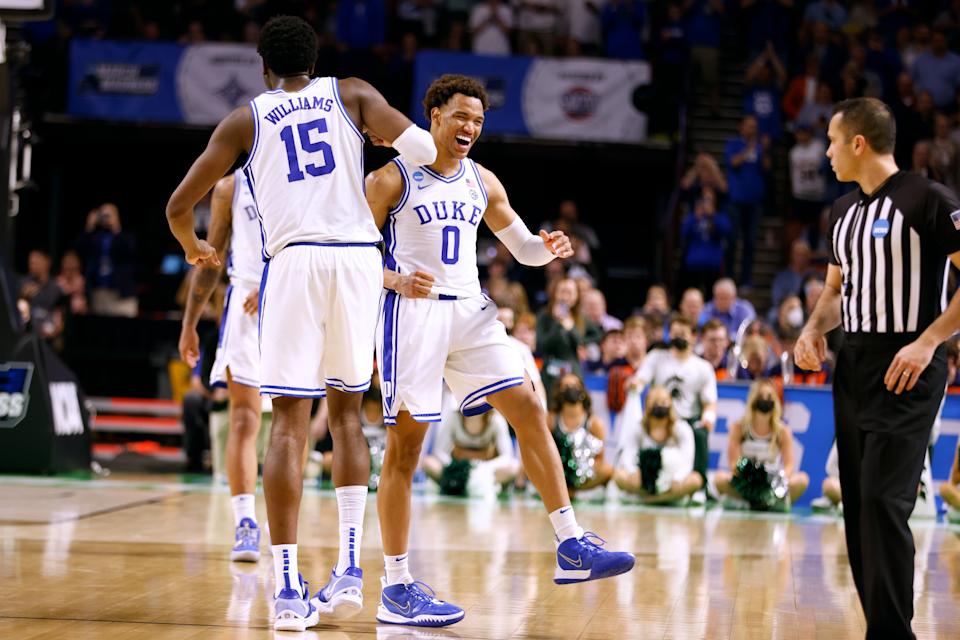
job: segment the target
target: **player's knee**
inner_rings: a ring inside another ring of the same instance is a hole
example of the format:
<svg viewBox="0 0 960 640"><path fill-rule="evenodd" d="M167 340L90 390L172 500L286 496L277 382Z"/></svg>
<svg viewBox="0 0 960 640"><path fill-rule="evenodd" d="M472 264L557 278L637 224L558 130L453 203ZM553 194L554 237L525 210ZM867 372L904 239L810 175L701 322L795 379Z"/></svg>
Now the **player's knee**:
<svg viewBox="0 0 960 640"><path fill-rule="evenodd" d="M255 437L259 430L261 421L259 411L251 407L235 407L233 413L230 427L234 432L243 437Z"/></svg>
<svg viewBox="0 0 960 640"><path fill-rule="evenodd" d="M391 439L386 450L384 465L384 469L391 469L404 474L412 475L416 469L420 458L422 443L418 441L411 441L398 438L396 439Z"/></svg>

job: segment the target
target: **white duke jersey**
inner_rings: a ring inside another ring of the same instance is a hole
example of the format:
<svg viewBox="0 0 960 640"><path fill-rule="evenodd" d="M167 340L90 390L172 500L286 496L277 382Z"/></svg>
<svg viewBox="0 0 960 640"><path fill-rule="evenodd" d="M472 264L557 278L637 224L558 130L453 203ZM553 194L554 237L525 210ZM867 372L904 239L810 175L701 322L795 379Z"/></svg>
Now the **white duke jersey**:
<svg viewBox="0 0 960 640"><path fill-rule="evenodd" d="M381 240L364 194L363 150L364 138L341 102L336 77L315 78L299 92L287 92L279 89L262 93L250 102L255 124L253 147L244 169L254 196L262 227L263 259L268 260L289 244L373 244Z"/></svg>
<svg viewBox="0 0 960 640"><path fill-rule="evenodd" d="M384 230L386 253L385 261L388 268L407 274L420 270L435 276L433 291L438 296L472 297L481 295L476 252L477 228L487 207L487 196L477 167L471 159L462 160L456 174L444 177L427 167L412 165L400 156L392 160L398 167L403 178L404 190L400 202L390 211Z"/></svg>
<svg viewBox="0 0 960 640"><path fill-rule="evenodd" d="M232 218L230 248L227 258L227 273L233 285L248 284L259 286L263 269L261 233L256 204L244 173L239 170L234 173L235 183L231 211Z"/></svg>

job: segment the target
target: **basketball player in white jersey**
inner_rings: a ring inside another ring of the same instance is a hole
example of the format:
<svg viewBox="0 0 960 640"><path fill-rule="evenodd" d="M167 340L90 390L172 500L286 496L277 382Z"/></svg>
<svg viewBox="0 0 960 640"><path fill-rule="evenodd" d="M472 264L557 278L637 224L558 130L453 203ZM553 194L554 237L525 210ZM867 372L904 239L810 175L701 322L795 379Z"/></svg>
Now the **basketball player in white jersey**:
<svg viewBox="0 0 960 640"><path fill-rule="evenodd" d="M497 318L497 306L481 292L476 261L476 230L483 220L520 263L536 267L573 254L569 239L561 232L532 234L510 206L504 188L494 174L466 157L481 132L488 101L483 87L470 77L445 75L432 84L423 103L438 151L436 163L421 163L398 157L366 178L366 194L377 224L385 230L385 288L377 337L378 362L389 438L377 498L386 569L377 617L380 622L424 626L444 626L464 618L464 610L427 594L412 577L407 566L411 484L429 422L439 422L444 379L456 397L464 415L476 415L495 407L517 432L525 472L538 489L555 530L558 547L554 581L561 585L618 575L633 568L635 560L632 554L604 551L597 536L585 534L574 516L559 456L543 408L525 372L523 361Z"/></svg>
<svg viewBox="0 0 960 640"><path fill-rule="evenodd" d="M235 520L235 539L230 560L256 562L259 558L260 531L255 512L255 493L258 468L256 442L261 422L261 401L259 393L258 294L263 268L260 228L255 203L244 174L238 171L217 182L213 192L207 241L216 250L219 263L226 259L230 283L225 300L215 361L211 373L211 383L215 386L226 386L229 393L229 428L226 450L226 468ZM191 279L179 344L180 356L192 369L199 359L199 339L196 328L202 311L219 280L221 268L217 263L199 265Z"/></svg>
<svg viewBox="0 0 960 640"><path fill-rule="evenodd" d="M413 163L432 163L437 155L432 137L390 106L372 86L358 79L311 78L317 53L316 33L304 20L283 15L268 22L262 29L258 45L269 90L227 116L214 131L208 144L166 206L169 223L191 264L219 263L215 249L194 234L193 207L243 153L249 154L244 169L258 209L265 266L260 289L260 392L273 397L273 421L263 477L276 580L274 629L301 630L317 623L321 611L340 618L357 612L361 606L362 573L358 564L371 456L359 423L361 393L369 387L372 372L374 338L383 273L379 234L363 195L363 128L385 140ZM297 569L297 521L302 489L302 458L313 397L328 397L329 421L335 451L333 475L340 516L340 557L329 583L311 600Z"/></svg>

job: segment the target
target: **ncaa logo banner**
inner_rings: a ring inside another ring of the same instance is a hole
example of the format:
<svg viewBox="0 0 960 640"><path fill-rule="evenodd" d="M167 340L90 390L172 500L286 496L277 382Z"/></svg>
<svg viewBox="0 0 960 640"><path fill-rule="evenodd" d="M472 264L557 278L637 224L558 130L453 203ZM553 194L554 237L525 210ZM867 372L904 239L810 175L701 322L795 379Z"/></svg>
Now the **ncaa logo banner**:
<svg viewBox="0 0 960 640"><path fill-rule="evenodd" d="M132 43L75 39L71 42L68 110L71 115L82 117L137 121L182 122L194 124L215 124L234 109L264 91L260 59L253 45L216 43L185 46L173 43Z"/></svg>
<svg viewBox="0 0 960 640"><path fill-rule="evenodd" d="M29 403L29 390L34 370L33 362L8 362L0 365L0 428L14 428L23 420L26 415Z"/></svg>

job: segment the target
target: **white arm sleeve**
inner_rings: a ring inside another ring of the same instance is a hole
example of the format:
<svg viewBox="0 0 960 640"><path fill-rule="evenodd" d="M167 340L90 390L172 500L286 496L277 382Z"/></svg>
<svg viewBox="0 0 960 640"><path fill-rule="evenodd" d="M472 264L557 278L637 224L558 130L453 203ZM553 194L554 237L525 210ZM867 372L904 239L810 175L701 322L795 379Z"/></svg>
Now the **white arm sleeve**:
<svg viewBox="0 0 960 640"><path fill-rule="evenodd" d="M509 250L514 257L522 264L529 266L542 266L552 261L556 256L546 246L542 238L531 233L525 224L518 216L512 223L502 230L495 232L496 236Z"/></svg>
<svg viewBox="0 0 960 640"><path fill-rule="evenodd" d="M398 151L404 158L413 164L420 166L432 164L436 160L437 150L431 134L412 123L393 143L392 147Z"/></svg>

